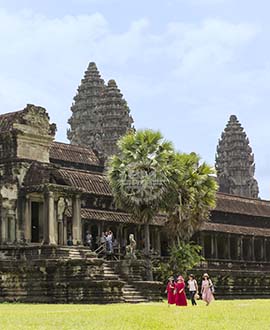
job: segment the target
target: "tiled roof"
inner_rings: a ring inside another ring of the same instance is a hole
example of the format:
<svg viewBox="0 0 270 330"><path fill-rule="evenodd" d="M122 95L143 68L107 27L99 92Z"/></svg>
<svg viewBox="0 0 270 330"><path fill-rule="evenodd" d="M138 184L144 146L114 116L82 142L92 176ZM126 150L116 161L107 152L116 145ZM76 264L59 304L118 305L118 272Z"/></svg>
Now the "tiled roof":
<svg viewBox="0 0 270 330"><path fill-rule="evenodd" d="M270 237L270 229L268 228L262 228L242 226L232 225L222 224L211 222L204 222L201 228L201 231L205 231L218 232L236 234L242 235L257 236Z"/></svg>
<svg viewBox="0 0 270 330"><path fill-rule="evenodd" d="M100 166L100 162L98 158L94 152L91 149L80 146L68 144L57 142L53 142L50 149L50 159L52 162L55 160L67 162L78 163L82 164Z"/></svg>
<svg viewBox="0 0 270 330"><path fill-rule="evenodd" d="M60 182L73 187L81 189L83 192L106 196L111 196L111 190L108 181L104 175L87 171L83 171L64 168L55 170L55 176L56 180L56 183Z"/></svg>
<svg viewBox="0 0 270 330"><path fill-rule="evenodd" d="M255 199L248 198L237 196L220 193L217 193L217 201L215 211L230 213L250 215L261 217L270 217L270 201Z"/></svg>
<svg viewBox="0 0 270 330"><path fill-rule="evenodd" d="M132 223L136 224L140 223L139 221L135 219L132 215L127 213L115 211L100 210L83 208L81 210L81 215L82 219L89 220L107 221L109 222L128 223ZM162 226L165 222L165 217L161 216L156 216L151 223L153 225L157 225ZM71 217L71 210L70 207L67 211L67 216Z"/></svg>

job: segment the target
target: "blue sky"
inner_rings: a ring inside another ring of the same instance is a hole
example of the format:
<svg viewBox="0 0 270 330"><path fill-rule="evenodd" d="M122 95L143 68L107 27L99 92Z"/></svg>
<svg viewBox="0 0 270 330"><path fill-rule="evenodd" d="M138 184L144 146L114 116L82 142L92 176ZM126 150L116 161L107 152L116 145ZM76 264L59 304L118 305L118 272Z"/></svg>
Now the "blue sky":
<svg viewBox="0 0 270 330"><path fill-rule="evenodd" d="M66 141L67 119L71 116L70 107L78 85L89 62L95 61L105 81L112 78L116 80L128 103L137 128L147 128L160 129L165 137L173 141L178 150L187 152L196 151L209 163L213 165L217 142L231 114L236 114L248 134L255 155L256 171L261 197L269 199L270 193L270 111L270 23L269 19L270 5L269 0L144 0L131 1L125 0L62 0L52 1L0 0L0 113L22 109L26 103L34 103L45 107L58 128L57 137L58 141Z"/></svg>

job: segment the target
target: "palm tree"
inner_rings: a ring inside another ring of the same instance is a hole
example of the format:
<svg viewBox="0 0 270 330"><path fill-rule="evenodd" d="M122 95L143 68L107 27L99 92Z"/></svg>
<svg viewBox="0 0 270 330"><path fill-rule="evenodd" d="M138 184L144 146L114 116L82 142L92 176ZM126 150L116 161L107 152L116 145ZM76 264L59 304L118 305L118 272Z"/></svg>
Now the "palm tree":
<svg viewBox="0 0 270 330"><path fill-rule="evenodd" d="M215 206L217 186L216 180L213 175L216 171L204 162L200 164L200 158L196 153L186 154L178 154L175 155L175 162L174 167L183 169L178 172L177 194L173 193L170 199L170 203L167 207L168 215L168 227L170 230L171 235L175 241L181 241L188 242L195 231L198 231L203 222L209 219L210 212Z"/></svg>
<svg viewBox="0 0 270 330"><path fill-rule="evenodd" d="M108 163L108 176L117 208L126 210L145 225L145 252L147 263L147 274L148 280L152 280L152 274L150 256L150 240L149 225L154 217L163 209L164 209L173 186L175 186L177 178L180 174L173 170L172 166L175 155L174 149L171 143L164 140L160 132L156 132L151 130L145 130L143 131L131 132L120 139L118 143L119 153L111 157Z"/></svg>

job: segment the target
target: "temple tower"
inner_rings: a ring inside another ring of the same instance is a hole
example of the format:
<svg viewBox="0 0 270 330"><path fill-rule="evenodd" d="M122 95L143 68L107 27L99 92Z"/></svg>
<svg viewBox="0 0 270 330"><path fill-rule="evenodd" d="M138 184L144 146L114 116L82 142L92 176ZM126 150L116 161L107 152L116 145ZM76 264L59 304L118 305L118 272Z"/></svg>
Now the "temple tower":
<svg viewBox="0 0 270 330"><path fill-rule="evenodd" d="M71 128L67 131L67 136L71 144L82 145L93 147L94 145L94 140L96 132L97 122L96 107L98 103L102 93L105 87L104 81L101 77L95 63L94 62L90 62L83 79L81 80L81 84L78 88L77 94L74 98L74 102L71 107L72 115L68 122Z"/></svg>
<svg viewBox="0 0 270 330"><path fill-rule="evenodd" d="M232 115L229 120L225 129L221 136L217 147L216 160L217 179L219 184L219 188L220 192L252 198L258 198L259 189L258 188L258 184L254 176L255 169L254 158L247 136L238 120L236 116Z"/></svg>
<svg viewBox="0 0 270 330"><path fill-rule="evenodd" d="M91 62L79 87L77 95L74 98L74 102L71 108L72 115L68 122L71 128L66 132L71 144L82 145L89 147L98 152L99 157L104 161L110 156L117 152L117 141L122 136L132 127L133 120L126 102L123 97L114 80L110 80L106 86L104 81L101 77L95 63Z"/></svg>
<svg viewBox="0 0 270 330"><path fill-rule="evenodd" d="M130 115L130 111L126 102L117 86L116 82L113 80L109 80L108 84L104 90L103 94L97 107L98 125L98 129L99 133L95 136L95 147L99 154L104 160L117 152L117 142L126 132L132 128L133 119Z"/></svg>

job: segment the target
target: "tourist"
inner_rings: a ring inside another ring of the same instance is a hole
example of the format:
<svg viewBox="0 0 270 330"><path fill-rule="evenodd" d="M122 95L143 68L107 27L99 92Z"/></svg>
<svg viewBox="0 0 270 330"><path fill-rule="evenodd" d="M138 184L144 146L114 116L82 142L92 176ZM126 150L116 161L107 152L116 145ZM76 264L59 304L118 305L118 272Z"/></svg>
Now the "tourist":
<svg viewBox="0 0 270 330"><path fill-rule="evenodd" d="M71 235L70 233L68 237L67 244L68 246L72 246L73 244L73 240Z"/></svg>
<svg viewBox="0 0 270 330"><path fill-rule="evenodd" d="M92 247L92 236L90 232L88 230L86 233L86 244L90 249L91 251Z"/></svg>
<svg viewBox="0 0 270 330"><path fill-rule="evenodd" d="M176 306L187 306L187 301L185 293L185 285L184 278L181 276L180 275L177 279L177 283L175 285L175 302Z"/></svg>
<svg viewBox="0 0 270 330"><path fill-rule="evenodd" d="M203 279L201 288L202 300L206 302L206 306L208 306L213 299L214 301L214 296L212 290L213 292L213 284L208 274L206 272L203 276Z"/></svg>
<svg viewBox="0 0 270 330"><path fill-rule="evenodd" d="M195 298L196 294L198 294L198 285L194 275L190 273L188 283L189 294L192 305L193 306L197 305Z"/></svg>
<svg viewBox="0 0 270 330"><path fill-rule="evenodd" d="M165 292L167 293L168 307L170 307L170 305L175 304L175 296L174 292L175 288L174 278L172 277L170 277L167 285L166 290Z"/></svg>
<svg viewBox="0 0 270 330"><path fill-rule="evenodd" d="M106 238L107 248L108 253L111 254L113 253L113 235L112 231L109 231L107 234Z"/></svg>

